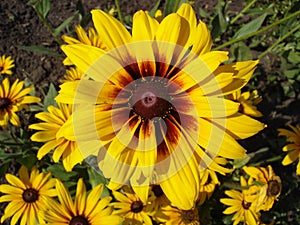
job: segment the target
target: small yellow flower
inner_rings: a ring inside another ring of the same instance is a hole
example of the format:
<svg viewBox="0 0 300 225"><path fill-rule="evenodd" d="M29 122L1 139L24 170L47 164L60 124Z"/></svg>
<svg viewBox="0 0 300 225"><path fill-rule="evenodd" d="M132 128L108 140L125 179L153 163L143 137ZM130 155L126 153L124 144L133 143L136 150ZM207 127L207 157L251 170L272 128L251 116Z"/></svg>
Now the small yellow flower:
<svg viewBox="0 0 300 225"><path fill-rule="evenodd" d="M101 196L103 188L103 184L100 184L92 189L90 193L86 196L86 187L84 183L82 178L78 180L75 201L73 201L71 196L68 190L61 181L57 180L56 187L58 194L59 203L53 199L46 198L47 202L46 204L47 208L43 215L44 219L48 224L71 225L119 225L122 221L121 217L112 214L113 209L108 205L112 199L110 196L101 199Z"/></svg>
<svg viewBox="0 0 300 225"><path fill-rule="evenodd" d="M152 199L152 200L149 205L149 210L151 213L151 215L154 215L158 210L159 212L160 208L171 204L169 200L164 193L160 185L154 185L151 187L151 191L150 195L153 196L149 198Z"/></svg>
<svg viewBox="0 0 300 225"><path fill-rule="evenodd" d="M30 177L27 170L23 165L19 171L19 178L15 176L10 174L6 174L6 179L9 184L4 184L0 185L0 191L4 194L0 198L0 203L5 202L9 202L5 209L4 214L1 218L0 222L3 223L7 218L12 217L10 225L13 225L17 223L20 218L20 225L36 225L38 221L39 223L43 221L39 213L40 210L45 210L45 206L46 202L44 198L46 196L51 197L56 196L56 190L53 188L55 184L55 179L49 179L51 175L50 173L40 173L35 166L32 168Z"/></svg>
<svg viewBox="0 0 300 225"><path fill-rule="evenodd" d="M64 104L58 104L58 108L51 106L47 107L49 112L42 112L35 115L35 117L43 121L43 122L35 124L30 125L29 128L31 129L40 130L31 136L31 141L42 142L46 142L39 150L37 154L38 159L40 159L48 153L54 148L53 158L54 162L58 162L61 156L64 167L67 171L71 171L74 166L78 163L80 163L83 161L83 157L80 152L77 144L75 141L65 138L64 134L60 134L61 127L66 123L71 116L72 112L72 105Z"/></svg>
<svg viewBox="0 0 300 225"><path fill-rule="evenodd" d="M20 122L19 118L16 113L26 107L27 104L35 103L40 101L40 98L32 96L28 96L27 94L34 90L32 89L34 88L24 88L23 90L24 82L24 81L19 82L18 78L11 86L8 78L5 78L0 85L0 126L4 128L8 125L8 121L9 122L15 126L20 126Z"/></svg>
<svg viewBox="0 0 300 225"><path fill-rule="evenodd" d="M0 57L0 74L6 74L11 75L12 73L11 69L14 67L14 60L10 57L12 56L5 57L7 56L3 55L1 56Z"/></svg>
<svg viewBox="0 0 300 225"><path fill-rule="evenodd" d="M231 198L224 198L220 199L221 202L229 207L222 212L227 215L234 214L232 218L233 222L233 225L237 225L240 221L241 222L248 225L256 225L259 220L258 215L256 212L256 207L253 203L254 200L252 196L251 197L246 194L246 192L242 191L232 190L228 190L224 193Z"/></svg>
<svg viewBox="0 0 300 225"><path fill-rule="evenodd" d="M256 117L261 117L263 116L261 112L259 111L258 110L256 106L257 105L262 101L262 97L258 95L258 94L257 90L251 91L253 92L248 91L241 93L241 90L239 90L235 92L228 96L229 98L230 99L238 102L241 104L240 107L240 112L249 116Z"/></svg>
<svg viewBox="0 0 300 225"><path fill-rule="evenodd" d="M281 180L279 176L276 176L271 166L270 165L265 168L263 167L243 167L243 169L250 177L248 183L250 186L249 190L250 189L256 189L257 198L256 199L257 202L255 203L257 208L256 211L265 210L263 211L267 211L273 206L275 199L276 201L279 195L280 195L282 186L281 184Z"/></svg>
<svg viewBox="0 0 300 225"><path fill-rule="evenodd" d="M77 69L77 68L72 67L66 70L66 74L64 75L64 79L61 79L60 82L64 83L66 82L78 80L81 80L84 74Z"/></svg>
<svg viewBox="0 0 300 225"><path fill-rule="evenodd" d="M154 18L159 22L161 22L163 19L163 15L161 10L159 8L155 13Z"/></svg>
<svg viewBox="0 0 300 225"><path fill-rule="evenodd" d="M217 175L215 171L208 169L206 169L200 173L200 186L199 195L198 204L201 205L208 199L211 197L215 189L216 185L220 184Z"/></svg>
<svg viewBox="0 0 300 225"><path fill-rule="evenodd" d="M154 217L156 221L161 222L166 225L200 225L198 209L194 208L189 210L181 210L175 207L171 206L167 206L162 208L158 211Z"/></svg>
<svg viewBox="0 0 300 225"><path fill-rule="evenodd" d="M110 204L115 208L114 214L122 216L125 220L124 219L123 225L152 225L152 223L149 212L148 203L143 203L139 197L133 192L133 190L126 186L124 188L123 186L124 192L122 193L117 191L113 191L113 194L115 198L118 202L114 202Z"/></svg>
<svg viewBox="0 0 300 225"><path fill-rule="evenodd" d="M300 175L300 159L299 161L300 155L300 125L295 126L289 125L289 127L293 130L282 129L278 129L279 133L279 136L286 136L287 138L287 142L289 142L289 144L285 145L282 150L285 152L287 152L287 154L283 160L282 163L284 166L292 163L297 160L299 160L297 165L296 174L299 175Z"/></svg>

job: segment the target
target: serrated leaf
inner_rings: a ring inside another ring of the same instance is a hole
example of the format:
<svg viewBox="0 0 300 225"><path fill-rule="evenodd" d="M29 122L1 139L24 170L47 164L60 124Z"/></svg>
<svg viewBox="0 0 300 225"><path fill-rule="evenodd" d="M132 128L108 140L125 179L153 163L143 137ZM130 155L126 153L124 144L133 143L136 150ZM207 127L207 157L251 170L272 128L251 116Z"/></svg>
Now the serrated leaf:
<svg viewBox="0 0 300 225"><path fill-rule="evenodd" d="M157 0L157 1L153 8L150 10L149 15L154 18L156 12L160 4L161 0Z"/></svg>
<svg viewBox="0 0 300 225"><path fill-rule="evenodd" d="M51 7L50 0L41 0L37 2L36 2L35 6L36 10L41 14L39 15L42 15L44 19L46 19L50 11Z"/></svg>
<svg viewBox="0 0 300 225"><path fill-rule="evenodd" d="M249 34L257 31L261 26L265 19L268 14L266 13L263 14L257 18L248 23L244 25L237 31L233 37L233 39L237 39L238 38Z"/></svg>
<svg viewBox="0 0 300 225"><path fill-rule="evenodd" d="M78 11L76 11L73 15L68 18L62 23L54 30L54 35L57 36L70 24L75 17L77 14L78 16Z"/></svg>
<svg viewBox="0 0 300 225"><path fill-rule="evenodd" d="M33 52L40 54L48 55L57 57L61 57L61 55L57 52L48 48L41 46L31 45L33 46L16 46L20 49Z"/></svg>
<svg viewBox="0 0 300 225"><path fill-rule="evenodd" d="M43 103L44 105L44 111L47 111L48 106L52 105L56 107L57 107L57 102L56 104L55 98L57 95L57 91L53 84L51 82L49 88L47 95L46 95Z"/></svg>

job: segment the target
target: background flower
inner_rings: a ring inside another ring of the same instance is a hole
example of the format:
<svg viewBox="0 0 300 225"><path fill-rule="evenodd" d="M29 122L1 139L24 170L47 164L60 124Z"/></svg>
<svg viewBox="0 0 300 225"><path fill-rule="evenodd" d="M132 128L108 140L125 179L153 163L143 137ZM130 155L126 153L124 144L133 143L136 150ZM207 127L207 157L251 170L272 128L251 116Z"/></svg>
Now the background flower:
<svg viewBox="0 0 300 225"><path fill-rule="evenodd" d="M1 56L0 57L0 74L6 74L11 75L12 73L11 69L14 67L14 60L10 57L12 56L5 57L7 56L3 55Z"/></svg>

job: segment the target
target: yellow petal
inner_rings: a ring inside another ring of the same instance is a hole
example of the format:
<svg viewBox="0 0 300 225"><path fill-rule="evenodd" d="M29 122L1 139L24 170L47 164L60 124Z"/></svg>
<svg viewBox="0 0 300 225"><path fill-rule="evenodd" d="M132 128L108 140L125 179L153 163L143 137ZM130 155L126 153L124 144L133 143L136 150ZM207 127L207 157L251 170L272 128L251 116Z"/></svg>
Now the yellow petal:
<svg viewBox="0 0 300 225"><path fill-rule="evenodd" d="M91 11L94 24L94 25L97 31L97 33L101 35L102 42L105 43L106 47L110 49L112 49L130 42L131 37L129 33L123 25L116 19L110 15L106 13L101 10L93 10Z"/></svg>
<svg viewBox="0 0 300 225"><path fill-rule="evenodd" d="M154 40L155 35L159 25L158 21L153 18L147 13L141 10L137 12L136 12L133 17L132 34L132 40L134 41L153 40Z"/></svg>
<svg viewBox="0 0 300 225"><path fill-rule="evenodd" d="M298 159L300 154L299 155L300 151L298 150L292 150L294 151L290 151L285 157L282 162L282 165L288 165L297 160Z"/></svg>

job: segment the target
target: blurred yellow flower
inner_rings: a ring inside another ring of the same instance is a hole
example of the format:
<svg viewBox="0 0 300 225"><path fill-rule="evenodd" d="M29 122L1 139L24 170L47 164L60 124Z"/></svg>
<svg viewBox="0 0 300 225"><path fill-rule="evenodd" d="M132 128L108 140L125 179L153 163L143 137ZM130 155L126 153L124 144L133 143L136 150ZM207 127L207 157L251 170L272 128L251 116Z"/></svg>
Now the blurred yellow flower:
<svg viewBox="0 0 300 225"><path fill-rule="evenodd" d="M64 75L64 79L61 79L60 82L63 83L71 81L80 80L81 80L84 74L77 69L77 68L72 67L66 70L66 74Z"/></svg>
<svg viewBox="0 0 300 225"><path fill-rule="evenodd" d="M248 184L250 185L249 189L256 189L256 193L255 193L257 196L256 200L256 204L255 202L257 208L256 210L257 212L261 210L268 211L273 206L275 199L276 201L279 195L280 195L282 186L281 184L281 180L279 176L276 176L271 166L270 165L265 168L263 167L246 167L248 166L243 167L243 169L250 177Z"/></svg>
<svg viewBox="0 0 300 225"><path fill-rule="evenodd" d="M44 198L45 196L52 197L57 196L56 191L53 187L55 186L55 179L49 179L51 175L50 173L40 173L35 166L33 167L29 176L28 172L25 166L22 166L19 171L19 178L15 176L10 174L6 174L6 179L9 184L0 184L0 193L4 193L0 198L0 203L9 202L4 211L4 214L1 218L0 222L2 223L8 218L12 217L10 224L15 225L20 218L20 225L34 225L42 223L43 221L40 215L40 211L46 209L46 202Z"/></svg>
<svg viewBox="0 0 300 225"><path fill-rule="evenodd" d="M238 112L239 104L224 97L241 88L248 82L259 61L248 61L222 65L228 58L228 52L220 51L211 51L212 41L208 28L202 21L198 22L194 11L190 4L182 4L178 11L165 17L160 23L146 12L141 10L134 14L133 19L132 34L115 18L100 10L92 10L92 17L97 33L101 35L101 46L73 42L62 47L69 60L89 77L89 79L64 83L56 99L59 102L79 105L73 115L73 119L63 129L64 136L85 143L81 148L84 153L94 148L98 156L99 166L105 177L110 178L112 182L123 184L130 183L142 202L146 203L151 185L159 184L168 199L178 208L188 210L194 207L199 194L200 182L200 171L208 167L215 171L223 173L226 169L212 160L218 156L230 159L244 158L246 151L236 140L252 136L264 128L263 124ZM84 43L89 43L91 39L84 37ZM86 140L90 140L91 144L87 146ZM98 146L94 145L98 140Z"/></svg>
<svg viewBox="0 0 300 225"><path fill-rule="evenodd" d="M263 116L261 112L259 111L258 110L256 106L257 105L262 101L262 97L258 95L258 94L257 90L253 90L252 92L248 91L241 93L241 90L239 90L233 93L228 96L231 100L239 102L241 104L240 107L240 112L245 114L249 116L256 117L261 117Z"/></svg>
<svg viewBox="0 0 300 225"><path fill-rule="evenodd" d="M31 129L40 130L31 136L31 141L42 142L46 142L38 151L37 156L39 160L43 157L53 149L55 150L52 156L53 160L57 163L61 157L64 167L67 171L71 171L74 166L78 163L80 163L83 161L83 157L75 141L73 140L67 139L59 132L61 128L71 116L72 112L72 105L64 104L58 104L58 108L51 106L47 107L49 112L42 112L35 115L35 117L43 121L43 122L30 125L29 128Z"/></svg>
<svg viewBox="0 0 300 225"><path fill-rule="evenodd" d="M27 104L35 103L40 101L40 98L33 96L26 95L33 91L33 88L23 88L24 84L24 81L15 80L15 81L11 86L8 78L5 78L0 85L0 126L4 128L8 125L8 122L15 126L20 126L20 121L18 116L17 116L16 112L20 111L24 108L27 108Z"/></svg>
<svg viewBox="0 0 300 225"><path fill-rule="evenodd" d="M169 200L166 196L163 191L159 185L154 185L151 187L151 191L150 195L153 196L148 198L152 200L151 201L149 204L149 208L148 206L150 213L151 211L151 216L152 216L163 207L171 204Z"/></svg>
<svg viewBox="0 0 300 225"><path fill-rule="evenodd" d="M11 69L14 67L14 60L10 57L12 56L5 57L7 56L3 55L1 56L0 57L0 74L6 74L11 75L12 73Z"/></svg>
<svg viewBox="0 0 300 225"><path fill-rule="evenodd" d="M299 175L300 175L300 159L299 161L300 155L300 125L295 126L289 125L289 127L293 130L282 129L278 129L279 132L279 136L286 136L288 144L284 146L282 150L285 152L287 152L287 154L283 160L282 163L283 166L288 165L296 161L297 160L299 160L297 165L296 174Z"/></svg>
<svg viewBox="0 0 300 225"><path fill-rule="evenodd" d="M157 222L161 222L165 225L200 225L198 209L194 208L189 210L181 210L175 207L170 206L166 206L166 207L161 208L156 214L154 218Z"/></svg>
<svg viewBox="0 0 300 225"><path fill-rule="evenodd" d="M86 191L86 187L84 183L82 178L78 179L76 194L74 202L68 190L61 181L57 180L56 185L56 190L57 188L59 202L53 199L45 198L46 202L47 210L44 211L43 215L44 219L47 223L45 224L68 225L118 225L122 222L122 218L116 215L112 215L113 208L108 205L112 199L110 196L101 199L101 195L103 190L103 184L100 184L93 188L87 196Z"/></svg>

